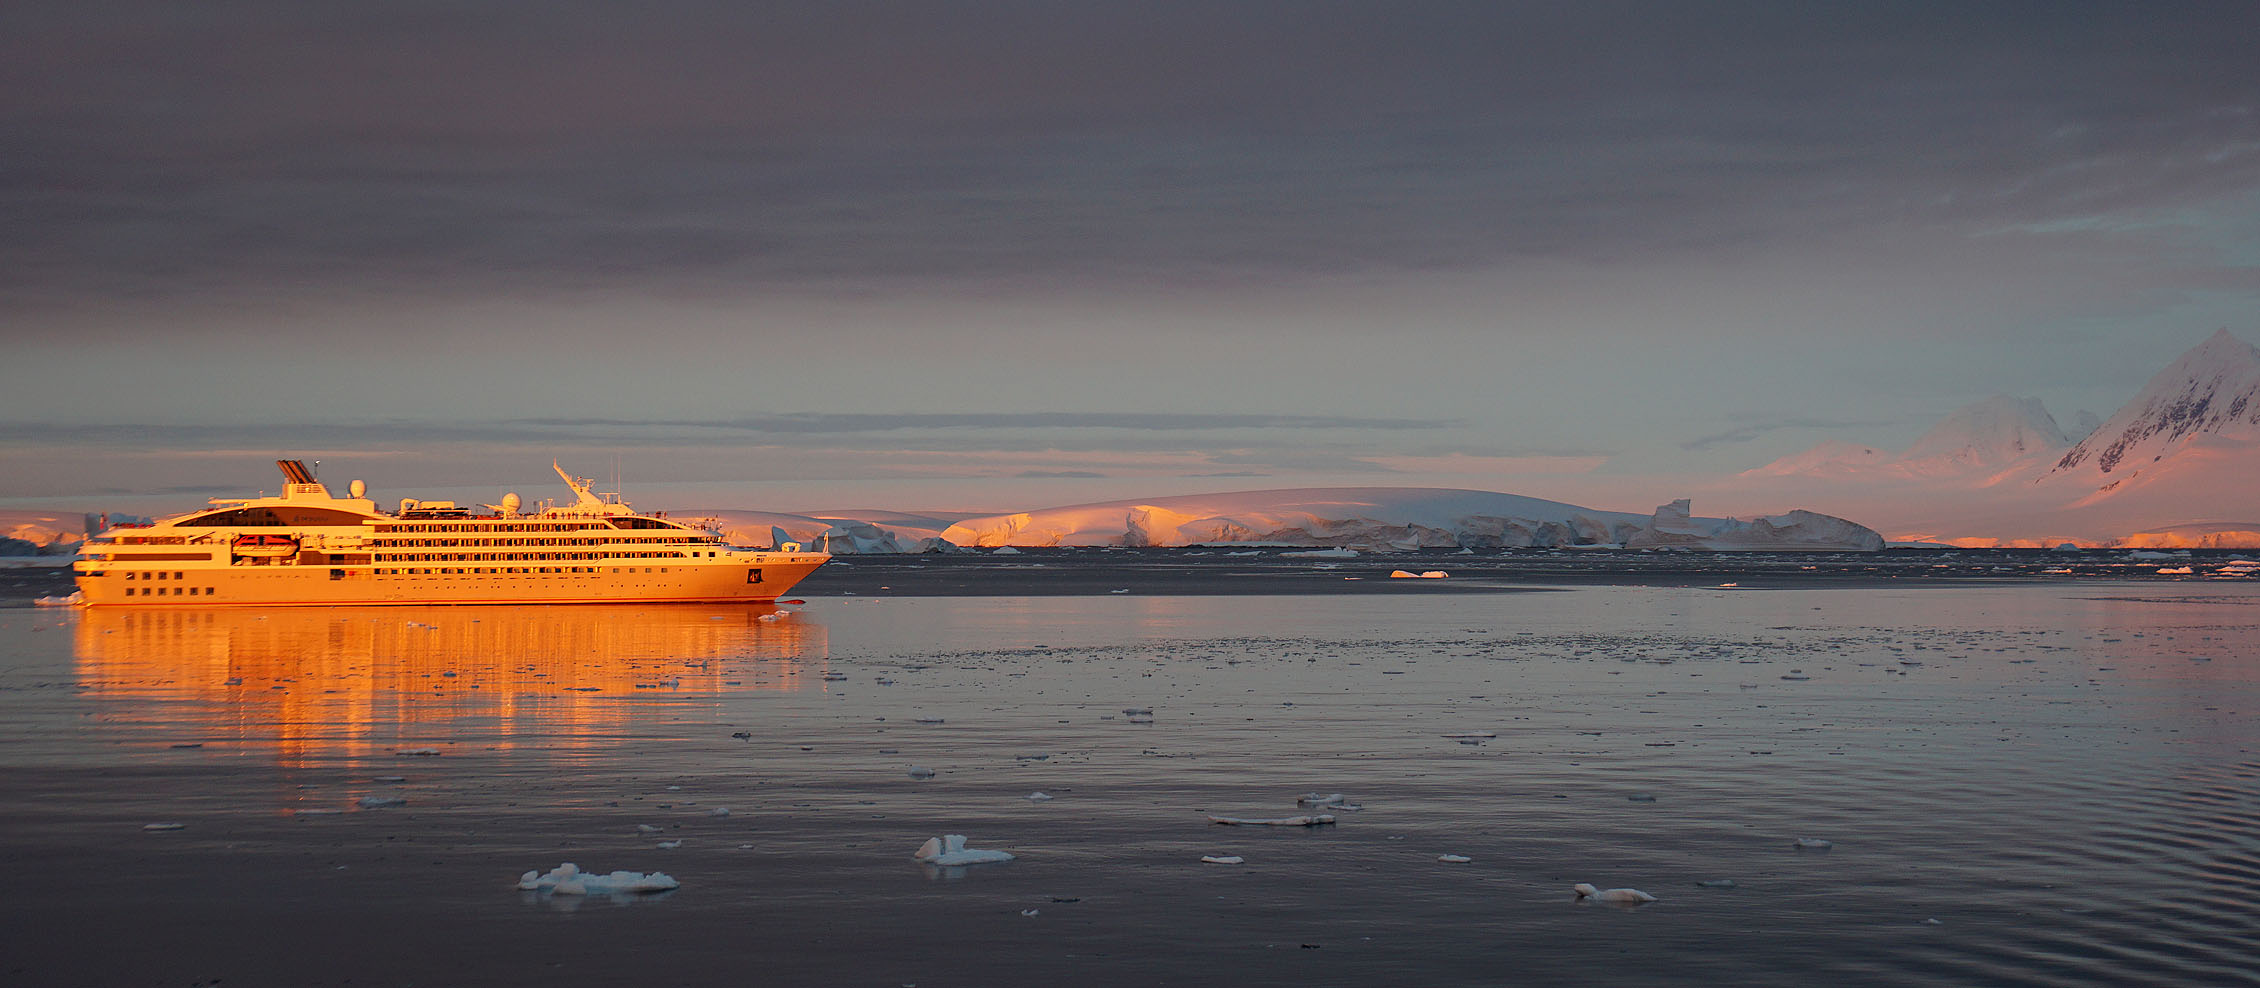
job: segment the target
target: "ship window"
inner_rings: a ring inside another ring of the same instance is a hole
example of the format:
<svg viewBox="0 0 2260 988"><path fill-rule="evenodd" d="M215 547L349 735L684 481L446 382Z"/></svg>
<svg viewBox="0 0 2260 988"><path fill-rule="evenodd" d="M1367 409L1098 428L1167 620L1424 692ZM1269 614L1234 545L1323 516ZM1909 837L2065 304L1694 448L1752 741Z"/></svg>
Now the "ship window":
<svg viewBox="0 0 2260 988"><path fill-rule="evenodd" d="M125 588L124 595L129 597L135 595L136 588Z"/></svg>
<svg viewBox="0 0 2260 988"><path fill-rule="evenodd" d="M133 581L136 577L136 573L128 571L124 574L124 578L128 581Z"/></svg>
<svg viewBox="0 0 2260 988"><path fill-rule="evenodd" d="M298 526L359 526L367 516L343 510L287 505L271 507L247 507L214 511L176 523L185 527L275 527Z"/></svg>
<svg viewBox="0 0 2260 988"><path fill-rule="evenodd" d="M177 580L186 578L183 572L173 572L173 578Z"/></svg>

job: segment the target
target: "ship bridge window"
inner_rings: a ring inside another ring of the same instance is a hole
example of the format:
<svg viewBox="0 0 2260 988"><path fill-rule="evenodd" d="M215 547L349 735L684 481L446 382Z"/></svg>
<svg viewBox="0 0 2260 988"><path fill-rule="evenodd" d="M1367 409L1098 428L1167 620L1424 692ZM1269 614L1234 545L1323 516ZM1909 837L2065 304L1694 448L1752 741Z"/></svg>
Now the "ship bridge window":
<svg viewBox="0 0 2260 988"><path fill-rule="evenodd" d="M249 507L219 510L175 523L184 527L292 527L315 526L359 526L366 517L353 512L332 509L283 505L274 507Z"/></svg>
<svg viewBox="0 0 2260 988"><path fill-rule="evenodd" d="M683 527L674 523L652 518L631 517L610 519L616 528L625 529L656 529L679 530Z"/></svg>

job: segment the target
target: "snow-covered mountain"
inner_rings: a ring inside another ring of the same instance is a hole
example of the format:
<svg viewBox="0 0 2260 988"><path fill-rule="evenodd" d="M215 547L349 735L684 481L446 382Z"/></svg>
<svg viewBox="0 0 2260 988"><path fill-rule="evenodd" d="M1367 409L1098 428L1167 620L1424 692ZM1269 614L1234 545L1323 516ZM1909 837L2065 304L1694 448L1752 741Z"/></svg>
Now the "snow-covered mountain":
<svg viewBox="0 0 2260 988"><path fill-rule="evenodd" d="M2223 329L2155 375L2135 398L2059 459L2049 473L2049 478L2069 478L2112 486L2195 444L2211 440L2260 446L2260 351Z"/></svg>
<svg viewBox="0 0 2260 988"><path fill-rule="evenodd" d="M1887 453L1835 440L1736 476L1732 495L1811 504L1879 524L1895 540L1930 540L1972 544L2172 544L2177 538L2204 545L2231 545L2260 524L2260 350L2223 330L2171 362L2117 412L2072 443L2036 399L1997 397L1957 410L1904 452Z"/></svg>
<svg viewBox="0 0 2260 988"><path fill-rule="evenodd" d="M1877 549L1883 544L1879 534L1846 520L1802 511L1756 519L1692 518L1687 500L1660 507L1652 516L1592 509L1506 493L1438 488L1324 488L1210 494L1068 506L961 521L943 532L943 539L960 546L1173 546L1228 543L1384 549L1529 547L1610 544L1632 547L1679 547L1709 549Z"/></svg>
<svg viewBox="0 0 2260 988"><path fill-rule="evenodd" d="M1946 464L1993 469L2021 461L2035 453L2054 453L2072 444L2038 398L1999 395L1954 411L1898 456L1905 463Z"/></svg>
<svg viewBox="0 0 2260 988"><path fill-rule="evenodd" d="M1993 479L2006 470L2052 458L2072 444L2038 398L1998 395L1951 412L1903 452L1894 453L1839 440L1827 440L1804 452L1785 457L1744 474L1753 477L1822 476L1883 473L1892 477L1960 477Z"/></svg>

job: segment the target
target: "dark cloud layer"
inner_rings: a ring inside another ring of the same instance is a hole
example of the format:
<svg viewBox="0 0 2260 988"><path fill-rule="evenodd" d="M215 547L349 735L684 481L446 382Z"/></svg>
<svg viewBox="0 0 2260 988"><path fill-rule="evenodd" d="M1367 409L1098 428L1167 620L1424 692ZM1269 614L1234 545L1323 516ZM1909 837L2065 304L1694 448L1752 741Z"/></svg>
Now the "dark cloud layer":
<svg viewBox="0 0 2260 988"><path fill-rule="evenodd" d="M2249 3L1741 4L1272 3L1127 5L1028 3L654 4L32 3L0 11L0 304L71 307L87 300L281 290L464 294L598 290L734 292L945 279L957 284L1069 278L1124 285L1194 286L1288 273L1465 267L1538 254L1585 259L1736 249L1777 238L1894 227L2009 228L2196 205L2260 186L2259 7Z"/></svg>
<svg viewBox="0 0 2260 988"><path fill-rule="evenodd" d="M722 420L530 419L462 424L402 420L364 423L160 424L71 424L25 421L6 423L11 443L101 447L201 448L328 445L381 447L402 443L628 443L669 445L839 443L854 437L893 437L899 433L915 433L919 448L997 448L997 443L1036 448L1059 445L1061 434L1094 431L1145 433L1220 433L1249 430L1295 433L1453 429L1463 423L1445 419L1362 418L1335 416L1145 413L989 413L955 414L790 413ZM1187 440L1179 436L1141 444L1110 436L1103 441L1108 448L1168 449ZM945 439L952 432L970 432L971 446Z"/></svg>

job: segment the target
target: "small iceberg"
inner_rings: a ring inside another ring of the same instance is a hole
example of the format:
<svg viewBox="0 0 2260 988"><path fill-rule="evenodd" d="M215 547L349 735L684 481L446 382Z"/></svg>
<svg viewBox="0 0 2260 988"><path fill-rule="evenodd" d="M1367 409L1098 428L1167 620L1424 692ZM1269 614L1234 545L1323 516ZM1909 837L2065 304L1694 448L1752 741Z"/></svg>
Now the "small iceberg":
<svg viewBox="0 0 2260 988"><path fill-rule="evenodd" d="M1317 814L1277 818L1263 819L1244 818L1210 815L1211 822L1219 825L1252 826L1310 827L1335 824L1337 818L1331 814Z"/></svg>
<svg viewBox="0 0 2260 988"><path fill-rule="evenodd" d="M60 607L77 606L84 603L84 596L82 592L75 591L67 595L49 595L37 597L33 601L34 606L47 607Z"/></svg>
<svg viewBox="0 0 2260 988"><path fill-rule="evenodd" d="M1201 863L1229 865L1235 865L1244 863L1244 858L1236 855L1225 855L1217 856L1205 855L1200 858Z"/></svg>
<svg viewBox="0 0 2260 988"><path fill-rule="evenodd" d="M942 837L931 838L922 845L914 855L914 860L928 864L947 867L986 863L1008 862L1014 860L1014 855L1005 851L967 849L965 835L946 835Z"/></svg>
<svg viewBox="0 0 2260 988"><path fill-rule="evenodd" d="M364 808L374 808L397 807L406 805L407 799L400 797L378 796L364 796L358 801L358 805Z"/></svg>
<svg viewBox="0 0 2260 988"><path fill-rule="evenodd" d="M669 891L679 887L678 881L662 872L642 873L622 870L605 874L583 873L575 864L567 862L545 874L529 870L522 875L517 888L524 891L545 891L561 895L636 894Z"/></svg>
<svg viewBox="0 0 2260 988"><path fill-rule="evenodd" d="M1825 839L1799 837L1793 840L1793 847L1799 850L1827 850L1833 848L1833 842Z"/></svg>
<svg viewBox="0 0 2260 988"><path fill-rule="evenodd" d="M1041 791L1034 791L1023 798L1033 803L1051 801L1053 797Z"/></svg>
<svg viewBox="0 0 2260 988"><path fill-rule="evenodd" d="M1473 861L1472 857L1455 854L1444 854L1438 856L1437 861L1441 863L1460 864L1469 863Z"/></svg>
<svg viewBox="0 0 2260 988"><path fill-rule="evenodd" d="M1644 904L1656 901L1656 897L1643 891L1632 888L1616 888L1601 890L1588 883L1579 883L1573 887L1579 898L1592 898L1604 902L1632 905Z"/></svg>

